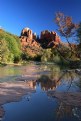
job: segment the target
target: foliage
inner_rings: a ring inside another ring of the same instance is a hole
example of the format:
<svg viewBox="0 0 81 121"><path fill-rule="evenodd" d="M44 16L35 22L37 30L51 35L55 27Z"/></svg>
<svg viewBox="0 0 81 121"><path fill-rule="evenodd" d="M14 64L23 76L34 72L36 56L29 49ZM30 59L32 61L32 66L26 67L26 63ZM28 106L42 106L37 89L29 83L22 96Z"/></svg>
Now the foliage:
<svg viewBox="0 0 81 121"><path fill-rule="evenodd" d="M80 45L81 43L81 24L80 22L79 27L77 31L77 35L78 39L77 40Z"/></svg>
<svg viewBox="0 0 81 121"><path fill-rule="evenodd" d="M62 64L67 65L68 64L67 61L66 61L64 56L66 56L66 55L65 51L61 50L65 48L59 47L55 48L52 48L52 58L53 62L58 63L56 64L60 64L64 65Z"/></svg>
<svg viewBox="0 0 81 121"><path fill-rule="evenodd" d="M77 30L77 40L78 44L77 49L77 55L80 59L81 61L81 24L80 22L79 27Z"/></svg>
<svg viewBox="0 0 81 121"><path fill-rule="evenodd" d="M14 35L4 31L5 30L0 30L0 40L2 44L1 53L2 56L3 52L4 49L4 58L5 58L4 62L18 62L20 60L21 56L20 42L20 41L18 37ZM2 58L1 61L2 62L3 62Z"/></svg>
<svg viewBox="0 0 81 121"><path fill-rule="evenodd" d="M7 44L5 40L6 39L2 39L1 41L0 39L0 63L3 62L3 63L8 61L9 51L8 46L7 48Z"/></svg>
<svg viewBox="0 0 81 121"><path fill-rule="evenodd" d="M55 21L58 26L58 30L63 37L65 37L69 45L71 53L70 57L71 57L73 53L73 49L71 44L68 39L69 38L76 34L76 31L78 27L78 24L74 24L72 20L72 17L68 16L66 16L62 13L61 12L57 12L56 14Z"/></svg>
<svg viewBox="0 0 81 121"><path fill-rule="evenodd" d="M43 49L40 47L36 47L29 45L30 46L26 46L25 50L23 52L22 56L22 60L28 61L29 60L37 61L41 61L41 58Z"/></svg>
<svg viewBox="0 0 81 121"><path fill-rule="evenodd" d="M44 49L43 52L41 59L41 61L45 62L50 61L51 61L51 53L52 55L51 49Z"/></svg>
<svg viewBox="0 0 81 121"><path fill-rule="evenodd" d="M72 37L73 34L75 34L75 31L78 26L78 25L73 23L72 21L72 17L68 16L65 16L63 13L59 12L57 13L56 14L55 21L58 26L58 31L59 31L61 35L67 38Z"/></svg>
<svg viewBox="0 0 81 121"><path fill-rule="evenodd" d="M41 57L41 61L44 62L51 62L55 63L60 64L62 63L62 59L58 52L56 48L51 48L49 49L44 49L43 53Z"/></svg>

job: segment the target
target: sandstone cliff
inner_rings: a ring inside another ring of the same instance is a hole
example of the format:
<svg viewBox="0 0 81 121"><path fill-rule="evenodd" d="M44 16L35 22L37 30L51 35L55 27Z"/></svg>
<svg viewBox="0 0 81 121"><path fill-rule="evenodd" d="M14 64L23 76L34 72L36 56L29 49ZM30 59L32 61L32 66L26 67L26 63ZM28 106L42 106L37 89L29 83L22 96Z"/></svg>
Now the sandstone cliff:
<svg viewBox="0 0 81 121"><path fill-rule="evenodd" d="M37 42L37 38L36 33L32 33L32 30L28 28L24 28L21 33L21 34L20 38L23 51L27 46L37 47L35 48L40 48L40 44L42 48L49 48L58 46L61 42L61 40L59 36L58 36L56 32L52 31L51 32L47 30L41 32L39 40Z"/></svg>
<svg viewBox="0 0 81 121"><path fill-rule="evenodd" d="M61 40L59 36L58 36L56 32L52 31L51 32L47 30L43 31L42 30L40 37L40 42L42 47L45 48L49 48L58 46L61 42Z"/></svg>
<svg viewBox="0 0 81 121"><path fill-rule="evenodd" d="M32 33L32 30L28 28L24 28L21 33L20 39L21 43L22 50L26 52L29 56L34 57L37 55L39 55L41 50L41 46L40 45L37 41L36 33Z"/></svg>

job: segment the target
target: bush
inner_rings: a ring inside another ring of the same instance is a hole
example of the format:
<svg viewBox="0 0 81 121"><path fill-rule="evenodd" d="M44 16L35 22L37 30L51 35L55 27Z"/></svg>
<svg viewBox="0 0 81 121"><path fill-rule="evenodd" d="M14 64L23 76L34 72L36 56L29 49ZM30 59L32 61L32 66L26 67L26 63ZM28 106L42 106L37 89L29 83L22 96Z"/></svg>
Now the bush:
<svg viewBox="0 0 81 121"><path fill-rule="evenodd" d="M45 49L44 48L43 53L41 57L41 61L44 62L51 61L51 56L52 54L51 49Z"/></svg>

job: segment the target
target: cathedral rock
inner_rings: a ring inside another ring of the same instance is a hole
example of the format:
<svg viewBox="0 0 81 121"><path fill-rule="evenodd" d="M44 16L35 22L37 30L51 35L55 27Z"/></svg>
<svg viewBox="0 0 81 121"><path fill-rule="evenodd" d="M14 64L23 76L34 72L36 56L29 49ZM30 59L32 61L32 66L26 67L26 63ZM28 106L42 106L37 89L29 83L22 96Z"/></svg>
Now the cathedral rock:
<svg viewBox="0 0 81 121"><path fill-rule="evenodd" d="M51 32L47 30L41 32L40 37L41 38L37 39L36 33L32 33L32 30L28 28L24 28L21 33L21 36L20 37L22 49L25 50L26 47L31 46L35 48L40 48L40 46L43 48L49 48L58 46L61 42L61 40L59 36L58 36L56 32L52 31Z"/></svg>

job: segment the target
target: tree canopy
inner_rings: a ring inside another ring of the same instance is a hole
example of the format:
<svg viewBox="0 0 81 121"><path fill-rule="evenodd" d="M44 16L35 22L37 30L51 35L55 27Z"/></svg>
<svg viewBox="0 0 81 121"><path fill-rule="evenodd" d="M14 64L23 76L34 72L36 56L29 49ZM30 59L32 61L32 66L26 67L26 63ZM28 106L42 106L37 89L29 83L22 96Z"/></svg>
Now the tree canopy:
<svg viewBox="0 0 81 121"><path fill-rule="evenodd" d="M1 48L0 46L1 52L0 50L1 56L1 57L0 61L3 62L11 62L18 61L20 59L21 53L20 45L20 41L18 37L14 35L4 31L5 30L0 30L0 44Z"/></svg>

